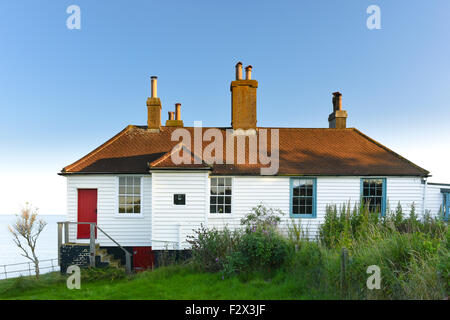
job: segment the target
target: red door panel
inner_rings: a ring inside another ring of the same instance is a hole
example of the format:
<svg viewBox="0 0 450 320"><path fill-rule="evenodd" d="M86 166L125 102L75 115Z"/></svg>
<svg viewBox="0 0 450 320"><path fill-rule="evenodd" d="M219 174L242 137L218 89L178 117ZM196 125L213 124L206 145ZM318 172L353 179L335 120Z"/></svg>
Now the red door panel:
<svg viewBox="0 0 450 320"><path fill-rule="evenodd" d="M153 252L151 247L133 247L133 269L137 271L141 271L143 270L152 268L153 264Z"/></svg>
<svg viewBox="0 0 450 320"><path fill-rule="evenodd" d="M78 189L78 222L97 222L97 189ZM90 239L90 224L79 224L77 227L77 239ZM98 235L96 233L95 237Z"/></svg>

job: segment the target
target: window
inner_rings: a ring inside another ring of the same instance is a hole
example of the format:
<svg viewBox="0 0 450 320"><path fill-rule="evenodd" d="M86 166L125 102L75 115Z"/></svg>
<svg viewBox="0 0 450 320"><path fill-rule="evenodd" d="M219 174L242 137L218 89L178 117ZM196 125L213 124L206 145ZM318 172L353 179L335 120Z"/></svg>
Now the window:
<svg viewBox="0 0 450 320"><path fill-rule="evenodd" d="M210 198L210 213L213 214L224 214L222 213L231 214L232 187L232 179L229 177L211 177Z"/></svg>
<svg viewBox="0 0 450 320"><path fill-rule="evenodd" d="M119 214L141 214L141 177L119 177Z"/></svg>
<svg viewBox="0 0 450 320"><path fill-rule="evenodd" d="M316 218L316 178L290 178L290 213L292 217Z"/></svg>
<svg viewBox="0 0 450 320"><path fill-rule="evenodd" d="M363 204L368 206L371 212L380 212L383 216L385 215L386 201L386 179L382 178L364 178L361 180L362 192L362 196L361 194Z"/></svg>
<svg viewBox="0 0 450 320"><path fill-rule="evenodd" d="M174 205L184 205L186 204L185 195L186 194L174 194Z"/></svg>

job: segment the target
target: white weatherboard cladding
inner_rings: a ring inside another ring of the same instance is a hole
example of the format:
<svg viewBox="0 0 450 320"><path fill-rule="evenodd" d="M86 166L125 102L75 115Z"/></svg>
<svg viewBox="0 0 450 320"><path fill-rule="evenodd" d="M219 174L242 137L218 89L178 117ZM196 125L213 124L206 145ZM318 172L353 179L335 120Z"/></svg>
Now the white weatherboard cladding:
<svg viewBox="0 0 450 320"><path fill-rule="evenodd" d="M123 246L152 246L153 250L188 248L186 237L203 224L209 227L221 228L226 225L233 229L240 226L240 221L251 209L259 204L282 210L285 214L280 227L285 231L292 220L289 215L290 195L290 177L232 176L232 214L209 214L210 172L200 171L155 171L150 175L142 177L142 216L124 217L117 213L118 189L117 191L118 176L110 175L80 175L67 177L68 199L68 217L70 221L77 221L77 188L98 188L98 225ZM310 238L316 236L319 225L323 222L327 204L341 205L350 203L352 208L361 198L361 177L353 177L317 177L317 218L295 218L296 222L301 221L302 226L308 229ZM393 211L400 200L405 214L409 214L411 204L414 202L418 216L422 213L422 205L425 186L418 177L386 177L387 202ZM442 201L441 186L427 185L426 206L435 216L439 211ZM180 193L186 195L186 205L173 205L173 195ZM114 244L98 232L98 242L103 246L113 246ZM76 228L71 226L70 241L76 241Z"/></svg>
<svg viewBox="0 0 450 320"><path fill-rule="evenodd" d="M440 185L432 185L428 184L427 189L426 202L426 206L429 211L430 209L431 215L435 216L439 214L442 209L443 201L443 195L441 192L441 188L448 189L450 189L450 186Z"/></svg>
<svg viewBox="0 0 450 320"><path fill-rule="evenodd" d="M67 215L69 221L77 221L77 200L78 194L77 189L97 189L97 222L99 227L103 230L122 246L151 246L151 176L143 176L141 185L142 187L142 214L140 215L126 217L118 214L118 176L110 175L75 175L67 177ZM111 241L105 235L98 231L97 234L97 242L102 246L117 246ZM76 226L71 224L69 236L71 242L88 242L88 240L76 240Z"/></svg>
<svg viewBox="0 0 450 320"><path fill-rule="evenodd" d="M424 184L421 183L421 179L417 177L387 177L387 201L389 206L391 210L395 210L399 202L402 206L403 211L404 215L409 215L412 203L414 203L416 215L421 215L423 208L422 204L423 202L424 188Z"/></svg>
<svg viewBox="0 0 450 320"><path fill-rule="evenodd" d="M208 176L208 172L176 172L156 171L152 173L152 187L153 191L152 208L152 229L153 227L152 237L153 241L152 250L170 249L177 249L180 241L181 248L187 248L186 237L193 234L193 229L198 229L201 225L206 223L206 212L209 192L208 185L209 181ZM174 205L173 200L174 194L186 194L186 205Z"/></svg>
<svg viewBox="0 0 450 320"><path fill-rule="evenodd" d="M290 177L245 177L235 176L233 180L232 214L228 217L225 215L209 214L208 227L214 226L219 228L227 225L231 228L239 227L240 219L250 212L252 208L260 204L276 209L280 209L284 214L280 227L286 232L288 224L301 220L301 225L308 230L309 236L314 237L320 224L324 218L327 204L335 204L339 206L350 202L352 206L359 201L360 193L360 179L357 177L317 177L317 218L300 218L291 219L289 215L290 197Z"/></svg>

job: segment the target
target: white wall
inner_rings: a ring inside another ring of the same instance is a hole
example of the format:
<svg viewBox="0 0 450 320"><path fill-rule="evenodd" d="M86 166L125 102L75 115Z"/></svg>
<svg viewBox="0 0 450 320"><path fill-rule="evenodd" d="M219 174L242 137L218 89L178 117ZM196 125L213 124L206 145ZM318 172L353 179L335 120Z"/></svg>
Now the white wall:
<svg viewBox="0 0 450 320"><path fill-rule="evenodd" d="M182 248L187 248L186 237L203 224L209 227L222 227L227 224L230 228L239 227L240 221L251 209L259 204L283 210L285 216L281 225L283 229L293 220L289 217L290 177L273 177L237 176L233 177L232 202L232 215L209 214L209 172L195 171L154 171L151 176L144 176L142 182L142 197L143 215L138 217L120 217L117 212L117 191L118 177L113 175L80 175L67 177L67 213L70 221L77 221L77 188L98 188L98 225L123 246L152 246L154 250L178 248L180 239ZM360 177L317 177L317 218L295 218L295 221L301 221L302 226L307 227L310 236L314 237L324 217L327 204L343 205L349 202L352 207L360 200ZM424 185L418 177L387 177L387 200L393 210L398 202L402 204L405 214L409 214L411 203L415 203L417 215L422 213L422 208ZM442 202L442 197L439 187L428 185L426 207L436 214ZM186 205L173 205L173 195L177 193L186 193ZM114 244L99 233L98 240L101 245L108 246ZM71 241L75 241L76 231L72 226L70 235Z"/></svg>
<svg viewBox="0 0 450 320"><path fill-rule="evenodd" d="M442 207L443 201L443 195L441 192L441 188L448 189L450 189L450 186L440 185L432 185L428 184L427 189L426 201L426 205L427 209L431 211L431 215L435 216L439 214Z"/></svg>
<svg viewBox="0 0 450 320"><path fill-rule="evenodd" d="M67 177L67 216L69 221L77 221L77 200L78 194L77 189L90 188L97 189L98 204L97 207L97 222L100 227L122 246L151 246L151 176L142 177L142 215L127 217L118 214L118 177L113 175L75 175ZM97 241L102 246L115 246L115 244L106 237L99 231ZM76 240L76 226L72 225L70 229L70 242L88 242L88 240Z"/></svg>
<svg viewBox="0 0 450 320"><path fill-rule="evenodd" d="M161 171L153 171L152 176L153 199L152 210L153 214L152 219L152 225L153 229L152 234L153 243L152 250L170 249L174 249L178 248L179 234L179 227L181 238L181 248L185 248L189 246L185 241L187 235L193 235L193 229L198 229L202 223L206 225L207 201L209 201L208 176L208 172L195 172L189 171L183 172L177 171L173 172ZM173 195L178 193L186 195L186 205L173 205Z"/></svg>
<svg viewBox="0 0 450 320"><path fill-rule="evenodd" d="M310 237L316 237L319 225L323 222L327 204L334 204L338 206L350 203L351 208L360 201L361 183L361 177L317 177L317 218L296 218L292 220L289 216L290 190L289 177L249 177L235 176L233 180L232 214L230 216L208 214L208 226L220 228L227 225L232 229L239 226L240 220L254 207L260 203L268 207L281 209L285 214L280 226L286 231L287 225L295 221L301 221L301 225L307 229ZM417 214L421 214L423 193L423 186L419 178L403 177L386 177L387 200L390 204L392 210L397 205L398 201L402 204L405 214L409 214L411 203L415 203Z"/></svg>

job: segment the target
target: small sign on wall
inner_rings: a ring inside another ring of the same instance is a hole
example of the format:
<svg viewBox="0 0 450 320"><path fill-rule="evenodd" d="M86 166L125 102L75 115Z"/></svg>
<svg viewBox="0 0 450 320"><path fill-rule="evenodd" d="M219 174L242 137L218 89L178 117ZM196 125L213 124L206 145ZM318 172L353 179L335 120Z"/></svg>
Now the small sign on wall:
<svg viewBox="0 0 450 320"><path fill-rule="evenodd" d="M174 194L174 205L185 205L186 203L186 195L184 194Z"/></svg>

